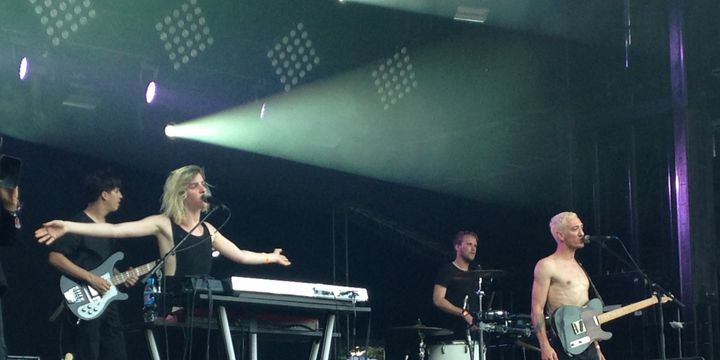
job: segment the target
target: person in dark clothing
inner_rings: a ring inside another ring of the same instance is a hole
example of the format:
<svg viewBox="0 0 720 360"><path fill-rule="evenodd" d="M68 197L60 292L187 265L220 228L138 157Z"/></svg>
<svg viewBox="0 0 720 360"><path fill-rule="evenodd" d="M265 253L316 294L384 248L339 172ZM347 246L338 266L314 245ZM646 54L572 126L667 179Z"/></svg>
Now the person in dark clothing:
<svg viewBox="0 0 720 360"><path fill-rule="evenodd" d="M110 302L101 315L95 319L78 321L71 312L67 311L62 324L62 334L70 339L70 351L80 360L112 359L121 360L127 359L124 331L117 302ZM102 277L92 272L117 251L114 238L69 234L51 245L48 262L66 275L80 282L88 284L100 294L104 294L111 289L112 284ZM84 181L86 208L71 219L76 222L91 224L105 224L107 215L118 210L123 197L120 190L121 182L106 170L88 176ZM134 285L139 278L132 274L125 283L126 287Z"/></svg>
<svg viewBox="0 0 720 360"><path fill-rule="evenodd" d="M474 322L473 314L478 312L475 292L477 284L461 276L467 272L476 255L478 240L478 236L472 231L459 231L452 240L456 255L453 262L443 265L440 269L436 278L433 290L433 304L445 315L441 319L441 326L453 330L455 338L463 340L466 336L466 331Z"/></svg>
<svg viewBox="0 0 720 360"><path fill-rule="evenodd" d="M209 222L200 223L202 213L208 210L209 205L206 201L210 193L203 169L195 165L189 165L172 171L166 180L162 198L161 214L149 216L141 220L117 224L92 224L56 220L48 222L34 233L40 243L50 243L68 233L115 238L127 238L153 235L156 239L161 257L168 253L176 243L188 235L188 240L177 249L174 255L168 256L164 266L164 276L178 278L185 276L208 276L211 270L213 249L234 262L245 264L267 264L274 263L286 266L290 265L288 258L282 254L282 248L269 253L261 253L241 249L223 235ZM173 308L173 312L180 309Z"/></svg>
<svg viewBox="0 0 720 360"><path fill-rule="evenodd" d="M208 210L209 205L206 200L210 193L203 169L195 165L187 165L171 172L166 180L162 197L161 214L149 216L140 220L116 224L100 223L88 223L54 220L46 223L34 233L40 243L50 244L67 233L110 238L133 238L153 235L157 240L160 256L163 256L171 250L175 243L190 232L190 243L186 243L177 250L175 255L168 257L164 267L165 276L209 275L213 249L234 262L245 264L267 264L274 263L286 266L290 265L288 258L282 254L282 248L269 253L261 253L241 249L230 240L224 236L209 222L204 222L199 226L194 228L200 221L202 213Z"/></svg>
<svg viewBox="0 0 720 360"><path fill-rule="evenodd" d="M0 188L0 196L2 203L2 209L0 209L0 246L8 246L12 245L18 241L20 237L20 221L18 216L19 208L19 189L16 187L12 189ZM8 355L3 322L2 309L2 296L7 289L8 285L4 271L0 262L0 360L6 360Z"/></svg>

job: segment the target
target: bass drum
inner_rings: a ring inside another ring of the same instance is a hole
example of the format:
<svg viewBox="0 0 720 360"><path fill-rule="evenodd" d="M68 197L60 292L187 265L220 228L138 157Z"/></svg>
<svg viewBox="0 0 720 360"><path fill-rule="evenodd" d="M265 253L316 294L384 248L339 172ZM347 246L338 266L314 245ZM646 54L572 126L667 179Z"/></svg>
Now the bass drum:
<svg viewBox="0 0 720 360"><path fill-rule="evenodd" d="M470 349L465 341L454 341L452 342L434 345L429 345L428 350L429 360L471 360L470 353ZM473 354L472 360L480 360L479 346L477 342L473 341Z"/></svg>

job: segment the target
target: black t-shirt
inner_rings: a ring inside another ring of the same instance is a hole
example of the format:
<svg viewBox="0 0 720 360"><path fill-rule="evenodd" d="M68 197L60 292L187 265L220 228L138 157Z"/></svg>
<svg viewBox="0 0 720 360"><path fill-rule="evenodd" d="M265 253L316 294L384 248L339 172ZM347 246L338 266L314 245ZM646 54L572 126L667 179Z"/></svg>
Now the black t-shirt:
<svg viewBox="0 0 720 360"><path fill-rule="evenodd" d="M202 223L203 235L197 236L190 234L173 222L171 222L174 242L178 244L186 235L188 238L176 251L176 268L175 277L179 278L190 275L206 276L210 274L212 265L212 242L209 229Z"/></svg>
<svg viewBox="0 0 720 360"><path fill-rule="evenodd" d="M473 316L479 310L478 299L476 292L478 286L477 282L470 278L461 276L466 272L458 268L452 263L444 264L439 270L435 282L436 285L440 285L446 288L445 299L454 305L462 307L464 302L465 296L468 296L468 307ZM453 330L457 336L465 336L466 322L458 315L453 315L440 311L439 322L439 326Z"/></svg>
<svg viewBox="0 0 720 360"><path fill-rule="evenodd" d="M93 270L99 266L111 255L116 251L116 239L80 235L74 234L66 234L50 245L50 251L60 252L67 257L70 261L86 270ZM76 222L91 223L95 222L86 214L82 212L73 217L71 220Z"/></svg>
<svg viewBox="0 0 720 360"><path fill-rule="evenodd" d="M0 206L0 245L5 246L11 245L17 242L20 236L20 232L15 223L15 218L8 212ZM4 271L2 266L0 263L0 295L6 291L7 283Z"/></svg>

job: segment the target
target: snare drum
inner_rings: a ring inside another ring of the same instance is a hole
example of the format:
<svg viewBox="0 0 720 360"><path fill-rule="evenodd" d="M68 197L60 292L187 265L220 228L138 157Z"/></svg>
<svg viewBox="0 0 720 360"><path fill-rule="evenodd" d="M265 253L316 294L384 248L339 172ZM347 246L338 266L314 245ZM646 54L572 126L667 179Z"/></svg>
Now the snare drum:
<svg viewBox="0 0 720 360"><path fill-rule="evenodd" d="M429 360L471 360L469 348L465 341L455 341L436 345L430 345L428 348ZM479 346L477 342L473 341L473 360L480 360Z"/></svg>

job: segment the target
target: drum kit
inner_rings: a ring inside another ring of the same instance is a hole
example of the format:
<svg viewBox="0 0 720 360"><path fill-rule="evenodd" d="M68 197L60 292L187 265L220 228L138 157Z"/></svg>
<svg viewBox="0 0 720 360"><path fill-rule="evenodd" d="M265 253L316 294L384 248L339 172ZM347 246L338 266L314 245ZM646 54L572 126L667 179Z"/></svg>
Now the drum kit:
<svg viewBox="0 0 720 360"><path fill-rule="evenodd" d="M539 348L525 342L532 334L532 327L529 315L514 315L504 310L483 309L483 300L485 296L483 289L483 279L490 281L507 276L507 272L503 270L471 270L458 275L454 280L461 281L477 281L477 298L479 311L473 314L476 321L475 325L468 329L466 340L426 344L426 340L447 336L453 334L451 330L437 327L425 326L419 320L415 325L394 327L389 329L390 333L416 337L418 341L417 350L417 360L487 360L486 335L502 341L507 344L509 340L512 345L520 347L524 351L528 349L539 352ZM410 355L406 354L404 360L411 359Z"/></svg>

